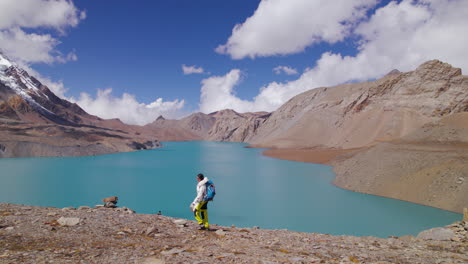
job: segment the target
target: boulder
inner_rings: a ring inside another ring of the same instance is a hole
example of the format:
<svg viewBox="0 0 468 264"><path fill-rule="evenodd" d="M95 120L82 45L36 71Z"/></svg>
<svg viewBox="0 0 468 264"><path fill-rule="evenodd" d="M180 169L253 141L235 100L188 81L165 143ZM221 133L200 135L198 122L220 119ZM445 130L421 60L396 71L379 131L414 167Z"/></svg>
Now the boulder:
<svg viewBox="0 0 468 264"><path fill-rule="evenodd" d="M70 217L69 218L65 217L61 217L56 221L62 226L74 226L80 223L81 219L80 218Z"/></svg>
<svg viewBox="0 0 468 264"><path fill-rule="evenodd" d="M445 228L435 228L420 232L417 237L418 239L433 240L451 240L455 235L455 234L452 230Z"/></svg>
<svg viewBox="0 0 468 264"><path fill-rule="evenodd" d="M187 220L181 219L177 219L179 220L174 220L173 222L178 225L185 225L187 222Z"/></svg>
<svg viewBox="0 0 468 264"><path fill-rule="evenodd" d="M226 234L226 232L221 229L220 229L215 232L215 233L220 236L225 236Z"/></svg>

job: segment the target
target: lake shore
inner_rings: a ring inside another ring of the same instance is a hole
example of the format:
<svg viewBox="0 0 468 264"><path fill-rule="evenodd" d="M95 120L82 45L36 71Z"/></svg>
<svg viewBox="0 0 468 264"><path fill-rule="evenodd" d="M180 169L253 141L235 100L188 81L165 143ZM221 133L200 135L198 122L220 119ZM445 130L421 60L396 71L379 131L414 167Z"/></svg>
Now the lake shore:
<svg viewBox="0 0 468 264"><path fill-rule="evenodd" d="M282 149L268 149L261 154L271 157L286 160L332 165L336 176L333 184L341 188L353 191L416 203L458 213L462 213L464 207L468 206L468 180L463 176L468 174L468 152L464 144L438 144L427 142L417 144L405 142L382 142L372 147L352 149L297 149L292 148Z"/></svg>
<svg viewBox="0 0 468 264"><path fill-rule="evenodd" d="M385 239L372 237L334 236L323 234L294 232L286 230L266 230L258 228L242 228L218 226L212 225L212 231L197 230L197 224L193 221L152 214L138 214L127 208L92 208L84 206L77 208L65 208L39 207L0 203L0 263L66 263L170 263L382 263L466 263L468 259L468 239L467 235L468 223L459 222L443 229L447 232L453 232L454 237L439 241L422 239L411 236L393 237Z"/></svg>
<svg viewBox="0 0 468 264"><path fill-rule="evenodd" d="M263 155L275 158L286 160L302 162L322 164L327 165L331 165L331 163L339 157L346 154L350 154L364 148L348 149L317 149L319 148L309 149L287 148L285 149L269 149L262 152Z"/></svg>

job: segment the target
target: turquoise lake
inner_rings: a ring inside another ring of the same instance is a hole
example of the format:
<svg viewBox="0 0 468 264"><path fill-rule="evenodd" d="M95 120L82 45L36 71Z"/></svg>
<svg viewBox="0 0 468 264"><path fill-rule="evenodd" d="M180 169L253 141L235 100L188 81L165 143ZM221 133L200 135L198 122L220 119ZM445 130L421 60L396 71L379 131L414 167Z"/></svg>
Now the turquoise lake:
<svg viewBox="0 0 468 264"><path fill-rule="evenodd" d="M194 218L189 206L196 194L196 176L200 171L215 182L217 193L215 200L209 204L209 219L211 224L244 227L258 226L267 229L283 229L339 235L371 236L384 237L391 236L414 235L423 230L452 223L461 219L461 215L446 211L392 199L352 192L338 188L331 184L335 176L330 166L279 160L261 155L262 149L244 148L245 144L213 142L164 142L164 148L153 150L85 157L59 158L28 158L0 159L0 202L56 207L62 207L101 204L102 197L119 196L119 206L126 206L140 213L154 214L161 209L163 215L190 219Z"/></svg>

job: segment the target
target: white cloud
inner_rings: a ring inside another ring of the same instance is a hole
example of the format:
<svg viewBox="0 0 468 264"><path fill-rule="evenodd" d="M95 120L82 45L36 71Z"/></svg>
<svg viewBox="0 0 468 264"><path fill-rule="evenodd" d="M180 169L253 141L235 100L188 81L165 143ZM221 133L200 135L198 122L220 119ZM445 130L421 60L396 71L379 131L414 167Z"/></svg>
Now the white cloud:
<svg viewBox="0 0 468 264"><path fill-rule="evenodd" d="M227 109L233 109L239 112L244 112L253 111L254 103L246 101L240 99L235 96L234 88L241 80L241 71L237 69L230 70L230 72L223 76L213 76L202 80L201 94L200 99L200 111L204 113L210 113L218 110Z"/></svg>
<svg viewBox="0 0 468 264"><path fill-rule="evenodd" d="M60 42L49 34L25 33L21 28L13 28L6 30L0 30L0 46L2 51L10 57L19 62L30 63L36 63L40 62L47 63L51 63L55 62L64 63L68 61L77 61L77 56L73 51L65 56L55 49L55 48Z"/></svg>
<svg viewBox="0 0 468 264"><path fill-rule="evenodd" d="M242 24L238 24L233 28L232 33L226 44L217 47L216 52L224 54L228 54L234 59L241 59L247 57L267 56L296 53L300 52L310 45L324 41L330 43L341 41L350 34L353 24L365 16L368 9L376 4L377 0L336 0L332 1L326 0L262 0L254 14Z"/></svg>
<svg viewBox="0 0 468 264"><path fill-rule="evenodd" d="M73 52L64 55L55 48L60 42L58 39L50 34L38 33L28 33L24 29L48 28L57 30L60 35L64 34L67 27L76 27L80 21L86 17L86 13L77 9L74 5L72 1L64 0L2 0L0 3L0 46L3 52L16 61L24 63L50 63L57 62L62 63L77 60L77 55Z"/></svg>
<svg viewBox="0 0 468 264"><path fill-rule="evenodd" d="M186 75L191 74L199 74L204 73L204 69L202 67L190 66L182 65L182 69L184 74Z"/></svg>
<svg viewBox="0 0 468 264"><path fill-rule="evenodd" d="M275 73L279 75L280 74L283 72L288 75L293 75L298 74L297 70L288 66L278 66L273 69L273 70Z"/></svg>
<svg viewBox="0 0 468 264"><path fill-rule="evenodd" d="M427 60L438 59L449 63L456 67L461 67L464 73L468 72L468 54L466 50L468 43L468 1L462 0L404 0L399 3L391 2L387 5L378 9L368 20L355 26L353 33L359 46L357 56L344 56L338 53L328 52L324 53L316 63L315 67L307 69L297 80L283 83L273 82L261 88L259 94L251 101L242 101L242 105L237 104L238 99L232 91L232 84L228 93L213 89L209 90L217 100L212 99L202 102L203 107L213 111L225 108L231 108L237 111L254 110L274 111L292 97L300 93L317 87L330 86L351 81L362 81L374 78L378 78L395 68L401 71L411 71ZM226 104L219 105L216 101L223 102L226 97ZM203 96L209 98L210 94Z"/></svg>
<svg viewBox="0 0 468 264"><path fill-rule="evenodd" d="M79 11L74 5L72 1L62 0L2 0L0 3L0 29L7 29L16 27L29 28L45 27L64 30L63 29L68 26L77 26L80 20L84 19L87 14L83 11Z"/></svg>
<svg viewBox="0 0 468 264"><path fill-rule="evenodd" d="M148 104L138 102L133 94L124 93L120 98L112 95L112 89L110 88L103 90L98 90L97 94L95 98L86 93L81 93L78 100L71 99L70 101L75 102L87 112L105 119L118 118L125 123L130 124L143 125L152 122L160 115L169 118L181 118L185 113L182 109L185 103L184 100L165 101L161 98L156 99L155 101Z"/></svg>

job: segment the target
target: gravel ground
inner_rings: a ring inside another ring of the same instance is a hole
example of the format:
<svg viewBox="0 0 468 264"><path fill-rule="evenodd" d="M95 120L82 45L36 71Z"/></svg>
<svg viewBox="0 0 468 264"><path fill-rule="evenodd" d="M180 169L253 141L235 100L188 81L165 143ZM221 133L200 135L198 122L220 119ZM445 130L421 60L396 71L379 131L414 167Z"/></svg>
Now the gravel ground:
<svg viewBox="0 0 468 264"><path fill-rule="evenodd" d="M282 230L265 230L257 228L244 228L213 226L211 231L198 230L196 222L159 215L137 214L126 208L111 209L83 207L77 208L48 208L0 203L0 263L170 263L260 263L264 264L283 263L468 263L468 222L458 222L442 230L450 237L433 237L440 240L427 240L409 236L384 239L371 237L335 236L312 233L305 233Z"/></svg>

